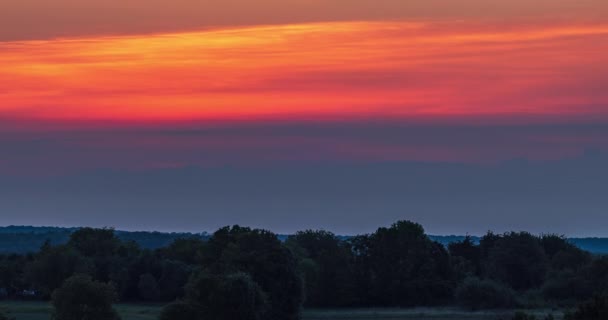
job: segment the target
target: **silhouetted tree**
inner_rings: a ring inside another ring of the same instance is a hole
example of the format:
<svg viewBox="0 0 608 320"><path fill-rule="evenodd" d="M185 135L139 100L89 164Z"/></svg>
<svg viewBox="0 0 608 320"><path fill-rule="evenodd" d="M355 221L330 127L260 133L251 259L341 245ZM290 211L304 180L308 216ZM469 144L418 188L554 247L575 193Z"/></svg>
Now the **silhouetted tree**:
<svg viewBox="0 0 608 320"><path fill-rule="evenodd" d="M494 279L505 283L517 290L524 290L538 287L542 284L548 270L548 266L547 257L538 239L530 234L525 232L517 233L513 232L504 235L497 240L489 252L489 255L486 262L486 275Z"/></svg>
<svg viewBox="0 0 608 320"><path fill-rule="evenodd" d="M26 271L26 275L33 287L40 292L41 296L45 297L49 297L54 290L60 287L65 280L76 273L87 274L93 274L94 266L92 261L84 257L72 248L67 246L58 246L56 247L49 247L42 251L37 255L32 263L27 266Z"/></svg>
<svg viewBox="0 0 608 320"><path fill-rule="evenodd" d="M516 296L513 290L497 282L490 280L482 280L476 277L472 277L464 280L456 290L455 297L458 304L463 307L473 310L487 309L510 308L516 306Z"/></svg>
<svg viewBox="0 0 608 320"><path fill-rule="evenodd" d="M370 235L366 251L369 259L372 280L371 293L375 303L386 306L409 306L435 304L452 296L451 268L447 251L443 246L430 240L425 234L421 225L407 221L400 221L387 228L379 228L374 234Z"/></svg>
<svg viewBox="0 0 608 320"><path fill-rule="evenodd" d="M161 294L161 299L164 301L171 301L184 296L184 288L192 272L193 267L181 262L169 260L164 260L162 263L162 269L161 276L158 282Z"/></svg>
<svg viewBox="0 0 608 320"><path fill-rule="evenodd" d="M120 245L120 240L116 237L113 229L104 229L82 228L72 234L67 244L75 249L84 256L89 257L106 257L114 255L117 252Z"/></svg>
<svg viewBox="0 0 608 320"><path fill-rule="evenodd" d="M147 301L158 301L160 298L160 290L156 279L151 273L147 273L140 276L138 286L139 292L139 296L142 300Z"/></svg>
<svg viewBox="0 0 608 320"><path fill-rule="evenodd" d="M243 272L250 275L254 282L258 284L267 295L269 304L269 312L264 319L271 320L288 320L299 319L301 306L303 298L302 282L297 269L296 259L288 248L278 240L277 236L269 231L234 226L223 228L215 232L208 242L205 250L204 265L213 273L219 274L226 273Z"/></svg>
<svg viewBox="0 0 608 320"><path fill-rule="evenodd" d="M480 246L476 245L475 244L470 236L466 236L465 239L459 242L450 243L448 246L450 255L453 258L462 258L456 260L460 261L461 268L467 268L471 270L461 270L466 273L468 271L474 275L481 275L481 251Z"/></svg>
<svg viewBox="0 0 608 320"><path fill-rule="evenodd" d="M204 319L217 320L259 320L266 319L266 315L270 309L265 294L258 284L254 282L250 276L243 273L239 273L224 275L213 274L206 272L200 272L193 276L186 287L186 301L197 309Z"/></svg>
<svg viewBox="0 0 608 320"><path fill-rule="evenodd" d="M321 307L336 307L353 305L354 299L353 292L354 286L352 279L352 252L349 246L343 242L331 232L306 230L289 237L286 242L287 246L298 256L300 271L304 279L307 306Z"/></svg>
<svg viewBox="0 0 608 320"><path fill-rule="evenodd" d="M112 307L112 303L117 299L116 292L112 286L101 282L93 281L91 277L83 275L76 275L66 280L64 284L52 294L52 303L54 308L53 319L58 320L116 320L120 318L116 312Z"/></svg>
<svg viewBox="0 0 608 320"><path fill-rule="evenodd" d="M177 239L168 246L168 247L161 249L161 253L164 258L171 260L179 261L188 264L200 264L202 259L203 252L205 247L205 242L198 238L184 238L180 239Z"/></svg>

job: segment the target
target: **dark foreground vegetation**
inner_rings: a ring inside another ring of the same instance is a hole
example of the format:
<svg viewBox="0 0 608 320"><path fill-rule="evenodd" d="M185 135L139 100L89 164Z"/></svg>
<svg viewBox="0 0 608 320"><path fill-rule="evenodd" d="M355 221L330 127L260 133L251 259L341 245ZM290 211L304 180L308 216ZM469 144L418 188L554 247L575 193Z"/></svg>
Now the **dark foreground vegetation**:
<svg viewBox="0 0 608 320"><path fill-rule="evenodd" d="M582 250L562 237L554 235L535 236L528 233L487 234L477 242L470 238L445 246L430 239L419 224L401 220L387 228L380 228L372 234L343 238L325 231L302 231L281 241L272 232L235 226L220 229L206 239L190 237L176 240L167 246L152 250L141 248L136 242L120 240L112 229L80 229L72 232L64 245L44 244L37 253L0 255L0 299L51 301L56 320L117 319L121 316L112 308L115 302L141 302L166 304L159 316L162 320L198 319L225 320L295 320L300 318L302 308L338 308L458 306L467 310L527 308L555 308L572 310L565 317L572 320L608 319L608 257L592 254ZM529 320L535 317L521 312L512 319ZM0 320L9 317L0 312Z"/></svg>

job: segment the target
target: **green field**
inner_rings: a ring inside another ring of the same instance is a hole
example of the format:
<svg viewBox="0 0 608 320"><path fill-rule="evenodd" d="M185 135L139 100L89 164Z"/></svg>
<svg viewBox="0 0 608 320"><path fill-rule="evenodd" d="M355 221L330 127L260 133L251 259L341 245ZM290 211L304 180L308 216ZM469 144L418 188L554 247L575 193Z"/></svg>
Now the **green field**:
<svg viewBox="0 0 608 320"><path fill-rule="evenodd" d="M457 309L449 308L416 308L414 309L357 309L335 310L305 310L303 317L304 320L322 320L341 319L345 320L349 319L360 320L411 320L415 319L432 320L494 320L498 319L502 316L507 319L506 315L511 315L515 311L500 311L468 312ZM12 316L19 320L46 320L50 319L51 307L49 304L40 302L8 302L4 301L0 303L0 309L8 310ZM116 308L124 320L149 320L156 319L162 306L158 305L128 304L118 304ZM551 311L540 310L532 312L538 315L540 318ZM553 312L557 319L560 319L559 312Z"/></svg>

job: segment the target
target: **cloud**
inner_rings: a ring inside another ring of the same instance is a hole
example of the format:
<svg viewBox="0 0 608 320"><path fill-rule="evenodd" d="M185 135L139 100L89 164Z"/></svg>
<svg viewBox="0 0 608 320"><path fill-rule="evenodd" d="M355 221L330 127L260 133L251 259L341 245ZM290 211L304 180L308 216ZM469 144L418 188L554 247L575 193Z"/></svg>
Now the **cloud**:
<svg viewBox="0 0 608 320"><path fill-rule="evenodd" d="M572 24L557 23L538 26L525 25L508 28L486 29L484 23L362 22L343 22L271 26L182 33L42 41L9 42L0 44L0 82L2 103L0 117L20 119L159 121L221 120L278 117L293 119L303 118L368 117L459 116L527 114L605 117L608 95L596 83L603 80L608 59L603 53L608 33L608 25L594 23ZM585 57L580 59L564 59L564 57Z"/></svg>
<svg viewBox="0 0 608 320"><path fill-rule="evenodd" d="M173 0L170 5L160 0L132 0L128 2L117 0L97 0L83 1L61 0L50 1L32 0L3 2L0 12L0 40L42 39L103 34L133 34L166 32L230 26L260 25L329 21L374 20L380 21L393 20L485 20L490 19L498 21L527 20L537 21L549 19L578 20L604 19L608 12L608 5L602 0L538 0L533 2L521 0L490 2L483 0L462 0L457 2L438 0L417 1L385 0L259 0L254 2L246 0L225 0L220 2L208 0Z"/></svg>
<svg viewBox="0 0 608 320"><path fill-rule="evenodd" d="M9 131L0 134L0 173L18 175L62 175L99 169L128 170L197 166L212 168L221 166L256 167L277 164L333 163L371 163L381 161L412 161L490 164L517 158L536 160L553 160L574 157L589 149L605 150L608 143L608 123L593 123L467 124L426 123L407 121L369 121L315 122L307 121L291 122L273 121L217 124L211 127L205 123L183 125L169 125L134 128L127 126L110 128L76 129L34 132Z"/></svg>

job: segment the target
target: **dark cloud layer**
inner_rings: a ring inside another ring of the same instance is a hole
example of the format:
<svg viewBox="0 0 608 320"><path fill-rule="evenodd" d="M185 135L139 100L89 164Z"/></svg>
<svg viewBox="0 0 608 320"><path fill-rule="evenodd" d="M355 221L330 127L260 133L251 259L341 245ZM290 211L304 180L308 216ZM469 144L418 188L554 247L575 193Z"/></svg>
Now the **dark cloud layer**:
<svg viewBox="0 0 608 320"><path fill-rule="evenodd" d="M225 165L256 166L271 163L345 162L412 161L491 163L518 158L537 160L559 159L579 155L587 149L608 149L608 125L603 123L493 125L477 124L426 124L397 121L371 121L317 122L263 122L226 124L213 126L201 125L190 125L134 128L122 127L102 129L82 129L34 132L30 131L5 131L0 134L0 173L18 175L38 174L53 175L100 169L135 169L195 166L211 167Z"/></svg>

